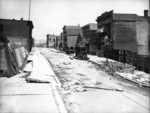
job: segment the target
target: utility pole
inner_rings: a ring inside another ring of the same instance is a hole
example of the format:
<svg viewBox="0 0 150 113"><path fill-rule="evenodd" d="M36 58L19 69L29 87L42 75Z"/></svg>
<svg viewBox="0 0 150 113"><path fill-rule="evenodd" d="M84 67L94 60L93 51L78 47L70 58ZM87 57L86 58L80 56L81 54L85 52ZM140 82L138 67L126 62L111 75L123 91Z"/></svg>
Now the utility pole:
<svg viewBox="0 0 150 113"><path fill-rule="evenodd" d="M31 4L31 0L29 0L29 11L28 20L30 20L30 16Z"/></svg>
<svg viewBox="0 0 150 113"><path fill-rule="evenodd" d="M2 4L1 6L2 2L1 0L0 1L0 18L2 18L1 15L2 17L1 13L2 15L2 10L1 12L2 8Z"/></svg>

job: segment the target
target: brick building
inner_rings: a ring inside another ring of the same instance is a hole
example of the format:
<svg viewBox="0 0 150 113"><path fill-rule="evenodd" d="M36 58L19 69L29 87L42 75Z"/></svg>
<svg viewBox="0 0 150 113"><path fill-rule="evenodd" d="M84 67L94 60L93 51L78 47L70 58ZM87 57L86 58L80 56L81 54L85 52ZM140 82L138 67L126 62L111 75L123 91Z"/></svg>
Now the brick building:
<svg viewBox="0 0 150 113"><path fill-rule="evenodd" d="M95 23L90 23L82 27L83 35L84 38L88 41L87 48L87 52L91 54L96 54L97 45L96 41L97 33L96 35L97 28L97 24Z"/></svg>
<svg viewBox="0 0 150 113"><path fill-rule="evenodd" d="M34 26L33 25L32 21L26 21L22 19L21 20L17 20L13 19L14 20L6 19L0 19L0 30L7 38L13 46L15 48L17 48L23 46L29 51L31 51L32 45L33 45L32 30Z"/></svg>
<svg viewBox="0 0 150 113"><path fill-rule="evenodd" d="M150 21L148 15L148 11L144 11L145 16L139 16L135 14L121 14L115 13L112 11L108 12L106 12L99 16L96 21L97 21L99 33L98 42L98 49L103 55L116 60L123 62L131 63L138 68L147 72L150 72L150 64L149 60L150 52L150 33L149 29L150 25ZM108 37L107 42L109 42L110 47L108 48L105 46L103 45L108 45L104 42L106 41L105 39L106 35Z"/></svg>

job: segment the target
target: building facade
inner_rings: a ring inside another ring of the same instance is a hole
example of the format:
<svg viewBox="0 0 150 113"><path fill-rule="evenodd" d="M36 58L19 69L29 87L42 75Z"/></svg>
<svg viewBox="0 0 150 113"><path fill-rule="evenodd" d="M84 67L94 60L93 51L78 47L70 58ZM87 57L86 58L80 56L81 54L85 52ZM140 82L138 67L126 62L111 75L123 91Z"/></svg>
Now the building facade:
<svg viewBox="0 0 150 113"><path fill-rule="evenodd" d="M82 27L83 34L83 38L84 38L88 41L87 48L87 53L94 54L96 54L97 46L96 40L97 36L97 32L96 34L97 28L97 24L95 23L90 23Z"/></svg>
<svg viewBox="0 0 150 113"><path fill-rule="evenodd" d="M123 62L131 63L138 68L147 72L150 72L150 65L146 63L149 62L150 50L150 34L149 30L150 26L149 21L148 12L144 14L146 15L144 16L139 16L135 14L121 14L115 13L112 11L108 12L106 12L99 16L96 21L97 21L99 33L98 42L98 46L100 53L103 49L104 51L104 56ZM109 45L109 47L106 46ZM144 60L144 65L143 63ZM107 35L107 39L106 37Z"/></svg>
<svg viewBox="0 0 150 113"><path fill-rule="evenodd" d="M68 52L70 48L71 49L74 50L75 47L78 41L81 40L82 34L83 36L82 29L80 26L66 26L66 24L63 28L62 39L63 44L62 44L65 51Z"/></svg>
<svg viewBox="0 0 150 113"><path fill-rule="evenodd" d="M17 48L23 46L29 51L31 51L32 45L33 45L32 30L34 27L32 21L26 21L22 19L21 20L17 20L13 19L14 20L4 19L0 19L0 30L7 38L13 46L15 48Z"/></svg>
<svg viewBox="0 0 150 113"><path fill-rule="evenodd" d="M52 34L47 34L46 37L47 37L46 42L46 47L52 47L56 48L59 47L59 46L61 42L61 36L56 35Z"/></svg>

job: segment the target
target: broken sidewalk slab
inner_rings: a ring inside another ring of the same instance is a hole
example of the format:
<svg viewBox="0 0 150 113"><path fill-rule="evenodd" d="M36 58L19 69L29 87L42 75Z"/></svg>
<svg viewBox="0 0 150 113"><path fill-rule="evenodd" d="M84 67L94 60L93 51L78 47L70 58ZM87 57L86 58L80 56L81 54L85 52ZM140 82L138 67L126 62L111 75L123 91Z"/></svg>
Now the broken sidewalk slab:
<svg viewBox="0 0 150 113"><path fill-rule="evenodd" d="M29 78L25 78L28 83L51 83L48 81L39 79Z"/></svg>
<svg viewBox="0 0 150 113"><path fill-rule="evenodd" d="M7 78L0 83L5 84L11 83L9 84L14 83L19 83L17 84L21 83L19 84L25 83L25 81L22 77L27 75L27 73L22 73L18 74L12 77L8 78Z"/></svg>
<svg viewBox="0 0 150 113"><path fill-rule="evenodd" d="M28 72L32 72L33 70L33 62L28 62L27 64L26 62L25 68L24 66L23 71Z"/></svg>
<svg viewBox="0 0 150 113"><path fill-rule="evenodd" d="M26 81L30 82L34 82L41 83L39 82L44 83L48 83L56 81L55 80L54 76L51 76L42 74L34 73L34 72L30 74L31 75L25 78L26 80Z"/></svg>
<svg viewBox="0 0 150 113"><path fill-rule="evenodd" d="M43 113L47 112L52 113L67 113L62 100L57 90L57 87L61 87L60 83L59 81L45 57L41 55L42 54L38 51L35 51L35 53L33 53L33 69L30 75L30 76L23 75L21 76L14 76L14 78L10 78L3 82L2 89L4 89L2 93L1 94L2 101L0 102L1 106L0 112L16 112L35 113ZM46 84L40 83L37 84L33 83L26 83L25 79L36 80L44 82L48 80L50 83ZM49 89L44 89L46 88L45 85L49 85L46 87ZM12 109L10 110L9 108L11 107Z"/></svg>

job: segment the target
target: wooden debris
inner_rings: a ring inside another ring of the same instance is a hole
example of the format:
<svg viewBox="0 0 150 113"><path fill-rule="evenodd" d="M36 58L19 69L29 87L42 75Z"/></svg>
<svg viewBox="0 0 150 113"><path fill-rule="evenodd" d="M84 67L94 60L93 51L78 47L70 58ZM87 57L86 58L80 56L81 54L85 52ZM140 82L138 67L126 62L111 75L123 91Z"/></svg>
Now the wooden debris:
<svg viewBox="0 0 150 113"><path fill-rule="evenodd" d="M114 88L104 87L99 87L101 86L97 87L89 86L84 86L84 88L88 88L97 89L109 90L122 92L124 91L121 89Z"/></svg>

